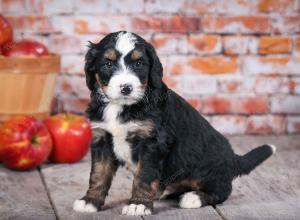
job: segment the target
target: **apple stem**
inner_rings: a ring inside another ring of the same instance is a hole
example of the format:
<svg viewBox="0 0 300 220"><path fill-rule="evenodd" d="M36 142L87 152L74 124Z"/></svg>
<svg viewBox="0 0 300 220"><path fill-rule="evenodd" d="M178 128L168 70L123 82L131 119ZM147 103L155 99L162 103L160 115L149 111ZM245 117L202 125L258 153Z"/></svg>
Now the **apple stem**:
<svg viewBox="0 0 300 220"><path fill-rule="evenodd" d="M38 139L39 138L35 135L34 134L31 140L32 144L37 144L38 142L37 138Z"/></svg>

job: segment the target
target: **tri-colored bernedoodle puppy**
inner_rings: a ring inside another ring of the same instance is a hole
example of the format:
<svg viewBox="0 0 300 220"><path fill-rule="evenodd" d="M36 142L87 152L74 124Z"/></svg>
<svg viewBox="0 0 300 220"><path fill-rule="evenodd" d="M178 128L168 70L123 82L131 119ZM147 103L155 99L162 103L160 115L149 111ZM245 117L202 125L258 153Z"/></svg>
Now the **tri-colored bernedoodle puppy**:
<svg viewBox="0 0 300 220"><path fill-rule="evenodd" d="M217 131L189 104L177 94L166 86L162 80L163 70L161 63L153 47L138 35L123 30L106 36L97 44L91 44L86 56L85 72L87 85L91 92L91 101L87 109L87 113L93 128L93 141L91 145L92 159L92 165L88 190L84 197L75 201L73 207L75 211L90 212L100 211L105 200L113 178L119 166L125 166L134 173L132 195L127 206L123 207L122 214L129 215L150 215L153 211L153 199L175 193L180 196L179 204L180 208L197 208L208 205L213 205L224 202L232 192L232 180L239 175L247 174L275 152L275 147L271 145L259 146L243 156L236 155L227 139Z"/></svg>

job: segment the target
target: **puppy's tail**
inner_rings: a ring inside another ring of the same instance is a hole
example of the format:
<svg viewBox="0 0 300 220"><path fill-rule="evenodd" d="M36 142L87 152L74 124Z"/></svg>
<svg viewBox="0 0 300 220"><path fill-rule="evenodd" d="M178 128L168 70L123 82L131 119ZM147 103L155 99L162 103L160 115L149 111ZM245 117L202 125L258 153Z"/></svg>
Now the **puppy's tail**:
<svg viewBox="0 0 300 220"><path fill-rule="evenodd" d="M256 167L276 152L276 147L273 145L263 145L254 149L242 156L238 155L236 155L237 166L236 171L236 175L239 175L248 174Z"/></svg>

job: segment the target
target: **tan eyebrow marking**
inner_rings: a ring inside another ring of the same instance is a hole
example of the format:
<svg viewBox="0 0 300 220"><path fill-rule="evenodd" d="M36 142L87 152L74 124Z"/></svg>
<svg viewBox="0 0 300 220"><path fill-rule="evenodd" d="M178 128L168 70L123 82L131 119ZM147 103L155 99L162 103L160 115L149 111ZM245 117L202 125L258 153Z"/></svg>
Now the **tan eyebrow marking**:
<svg viewBox="0 0 300 220"><path fill-rule="evenodd" d="M141 58L142 56L142 52L138 50L134 50L131 55L132 60L137 60Z"/></svg>
<svg viewBox="0 0 300 220"><path fill-rule="evenodd" d="M116 51L113 49L107 49L104 54L104 57L108 59L113 61L116 60Z"/></svg>

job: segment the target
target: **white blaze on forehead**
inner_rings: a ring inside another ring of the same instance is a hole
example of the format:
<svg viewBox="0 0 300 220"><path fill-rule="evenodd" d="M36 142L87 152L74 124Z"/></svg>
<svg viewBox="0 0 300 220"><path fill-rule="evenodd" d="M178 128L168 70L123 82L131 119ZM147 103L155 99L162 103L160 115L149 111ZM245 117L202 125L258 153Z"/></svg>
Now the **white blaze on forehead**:
<svg viewBox="0 0 300 220"><path fill-rule="evenodd" d="M136 38L132 33L126 32L120 32L117 37L116 48L122 55L123 57L127 54L134 49L135 44L136 40Z"/></svg>
<svg viewBox="0 0 300 220"><path fill-rule="evenodd" d="M115 49L120 52L121 56L118 62L119 66L118 70L114 72L114 73L110 79L107 87L105 92L108 98L112 101L117 101L121 104L125 104L129 105L134 103L143 96L144 90L141 86L140 80L136 74L126 65L124 60L125 56L135 48L135 43L137 39L132 33L126 32L120 32L117 37ZM132 86L133 90L130 95L125 98L121 93L120 86L125 84L128 84Z"/></svg>

